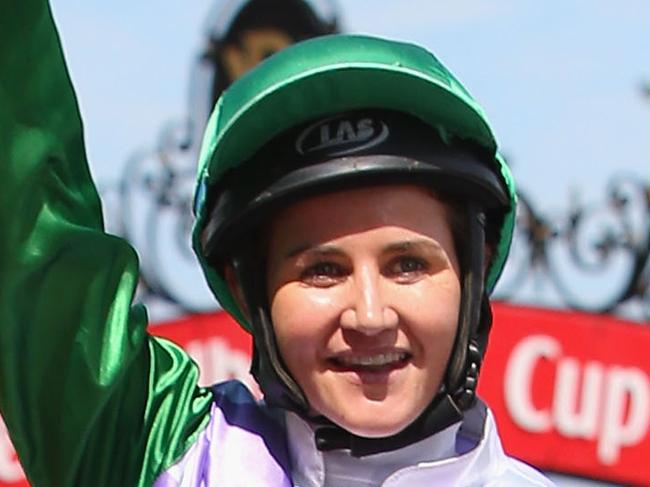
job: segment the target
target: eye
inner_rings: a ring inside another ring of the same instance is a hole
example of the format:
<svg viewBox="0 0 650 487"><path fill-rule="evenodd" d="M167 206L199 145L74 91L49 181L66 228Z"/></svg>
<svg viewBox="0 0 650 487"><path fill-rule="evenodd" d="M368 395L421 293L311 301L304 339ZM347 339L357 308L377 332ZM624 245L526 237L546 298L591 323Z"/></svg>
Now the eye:
<svg viewBox="0 0 650 487"><path fill-rule="evenodd" d="M422 258L413 256L399 256L389 262L388 271L389 275L393 276L398 282L408 283L418 279L427 272L429 266L426 260Z"/></svg>
<svg viewBox="0 0 650 487"><path fill-rule="evenodd" d="M339 264L332 262L319 262L309 266L301 273L301 280L310 285L321 287L329 287L341 281L345 277L346 273L344 267Z"/></svg>

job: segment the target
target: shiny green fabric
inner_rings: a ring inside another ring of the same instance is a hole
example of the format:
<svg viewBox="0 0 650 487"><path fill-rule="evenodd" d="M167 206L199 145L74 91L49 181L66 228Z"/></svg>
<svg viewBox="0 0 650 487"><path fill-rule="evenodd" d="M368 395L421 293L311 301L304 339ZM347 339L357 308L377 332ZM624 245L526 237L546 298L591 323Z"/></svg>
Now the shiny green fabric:
<svg viewBox="0 0 650 487"><path fill-rule="evenodd" d="M145 330L147 319L144 308L131 305L138 277L137 256L126 242L104 233L99 199L87 168L79 113L47 2L39 0L3 0L0 4L0 410L32 486L149 486L160 472L181 456L207 422L212 393L197 387L198 370L184 352L171 343L149 337Z"/></svg>

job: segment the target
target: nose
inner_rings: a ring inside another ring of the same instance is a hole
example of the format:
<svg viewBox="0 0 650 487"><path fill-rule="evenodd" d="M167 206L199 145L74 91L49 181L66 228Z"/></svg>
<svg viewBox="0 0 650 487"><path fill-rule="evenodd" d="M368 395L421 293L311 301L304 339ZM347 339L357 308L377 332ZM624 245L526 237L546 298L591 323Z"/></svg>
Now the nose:
<svg viewBox="0 0 650 487"><path fill-rule="evenodd" d="M355 330L369 336L380 334L382 331L396 327L399 319L397 312L386 303L381 291L381 274L370 266L364 266L357 271L354 281L354 288L351 292L352 300L349 307L342 312L340 320L342 328Z"/></svg>

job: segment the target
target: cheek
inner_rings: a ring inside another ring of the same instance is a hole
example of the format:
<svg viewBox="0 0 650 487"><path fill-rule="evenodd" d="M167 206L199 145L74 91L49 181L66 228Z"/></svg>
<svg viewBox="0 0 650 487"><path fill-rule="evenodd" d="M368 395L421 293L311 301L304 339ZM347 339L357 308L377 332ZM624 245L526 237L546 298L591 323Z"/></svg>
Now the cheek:
<svg viewBox="0 0 650 487"><path fill-rule="evenodd" d="M271 316L279 349L287 365L292 369L292 364L296 362L304 363L310 360L315 360L317 351L325 345L337 328L343 294L339 290L307 288L298 283L288 283L275 291L271 300Z"/></svg>
<svg viewBox="0 0 650 487"><path fill-rule="evenodd" d="M454 272L450 271L432 278L427 279L415 285L396 290L396 302L400 304L398 312L406 322L410 324L408 332L416 336L416 342L429 345L433 343L438 344L443 348L453 341L456 331L460 306L460 284Z"/></svg>

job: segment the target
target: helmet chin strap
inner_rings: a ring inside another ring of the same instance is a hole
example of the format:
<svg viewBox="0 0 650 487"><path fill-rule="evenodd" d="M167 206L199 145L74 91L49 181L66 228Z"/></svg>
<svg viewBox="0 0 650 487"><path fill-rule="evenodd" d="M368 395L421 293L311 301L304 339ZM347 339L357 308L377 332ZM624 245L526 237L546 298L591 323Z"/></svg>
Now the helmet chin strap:
<svg viewBox="0 0 650 487"><path fill-rule="evenodd" d="M485 214L474 204L470 203L467 207L469 242L468 249L463 252L462 259L462 290L459 314L459 323L454 346L447 367L445 382L447 389L451 393L461 409L466 410L476 402L476 389L478 381L478 376L487 337L487 332L491 324L491 315L487 298L484 294L485 252ZM482 313L484 318L489 317L489 324L481 323ZM479 337L479 328L486 333L485 337Z"/></svg>
<svg viewBox="0 0 650 487"><path fill-rule="evenodd" d="M279 407L293 411L305 416L309 412L310 407L306 397L289 372L280 355L270 317L270 309L266 292L264 272L266 267L255 242L250 241L243 245L239 252L232 260L235 276L241 288L245 303L251 314L251 323L253 330L253 357L250 371L260 386L264 394L264 401L270 406Z"/></svg>
<svg viewBox="0 0 650 487"><path fill-rule="evenodd" d="M280 355L272 325L264 278L260 278L266 268L253 241L244 246L232 260L234 271L251 314L251 320L254 333L254 347L251 371L264 393L264 400L269 406L281 408L295 412L305 419L317 425L315 436L316 445L320 450L349 449L354 456L361 456L395 450L423 439L442 430L463 419L463 412L475 405L478 376L492 318L488 300L484 293L485 215L476 205L470 203L467 208L467 216L469 220L469 246L462 254L462 286L458 328L444 379L439 391L418 418L403 430L393 436L380 438L367 438L355 435L322 416L314 416L306 397L289 372Z"/></svg>

